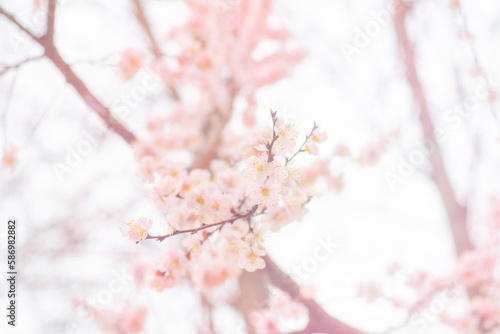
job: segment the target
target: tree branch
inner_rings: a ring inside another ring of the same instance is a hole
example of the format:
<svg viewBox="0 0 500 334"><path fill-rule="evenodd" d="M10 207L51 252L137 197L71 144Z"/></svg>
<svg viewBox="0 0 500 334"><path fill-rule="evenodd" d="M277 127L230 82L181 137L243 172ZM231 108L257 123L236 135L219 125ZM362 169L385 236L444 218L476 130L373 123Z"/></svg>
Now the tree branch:
<svg viewBox="0 0 500 334"><path fill-rule="evenodd" d="M55 12L56 6L56 0L49 0L48 6L47 23L47 29L46 33L43 37L44 42L47 43L53 43L54 35Z"/></svg>
<svg viewBox="0 0 500 334"><path fill-rule="evenodd" d="M142 5L141 0L133 0L133 2L135 6L137 19L146 33L150 41L153 52L155 56L155 58L159 59L163 56L162 55L161 51L152 32L151 28L147 19Z"/></svg>
<svg viewBox="0 0 500 334"><path fill-rule="evenodd" d="M136 140L135 136L112 116L110 110L103 105L89 90L80 78L76 75L68 64L63 60L58 51L52 42L36 36L18 22L14 16L8 13L2 8L0 6L0 14L4 15L7 19L17 26L21 30L28 35L35 41L43 47L45 51L44 56L48 58L60 71L64 76L69 84L72 85L88 106L98 113L98 114L104 121L107 127L123 137L129 144Z"/></svg>
<svg viewBox="0 0 500 334"><path fill-rule="evenodd" d="M448 217L457 255L467 250L474 248L470 240L467 228L467 207L459 204L455 198L455 193L448 177L440 148L436 139L434 126L432 121L428 104L421 84L416 71L414 50L410 42L405 25L407 14L411 9L410 5L405 3L400 0L394 0L399 2L400 9L395 16L395 26L396 36L404 56L406 70L408 83L412 89L414 98L420 110L419 118L425 139L431 140L435 147L435 151L430 153L430 161L433 168L432 178L439 191Z"/></svg>
<svg viewBox="0 0 500 334"><path fill-rule="evenodd" d="M307 326L304 330L294 333L297 334L323 333L340 334L364 334L363 332L348 325L331 316L313 299L305 299L300 294L300 287L293 279L282 271L269 257L265 257L266 265L265 270L269 277L271 284L283 291L288 293L293 299L297 299L308 308L310 320Z"/></svg>
<svg viewBox="0 0 500 334"><path fill-rule="evenodd" d="M0 8L0 14L4 15L7 19L17 26L18 28L29 36L34 40L38 42L39 43L41 43L41 39L33 34L33 33L26 28L18 22L16 18L11 14L6 12L1 6Z"/></svg>
<svg viewBox="0 0 500 334"><path fill-rule="evenodd" d="M41 56L38 56L26 59L16 64L12 65L0 65L2 68L0 71L0 75L2 75L12 69L16 69L29 62L41 59L45 56L43 55L39 55Z"/></svg>

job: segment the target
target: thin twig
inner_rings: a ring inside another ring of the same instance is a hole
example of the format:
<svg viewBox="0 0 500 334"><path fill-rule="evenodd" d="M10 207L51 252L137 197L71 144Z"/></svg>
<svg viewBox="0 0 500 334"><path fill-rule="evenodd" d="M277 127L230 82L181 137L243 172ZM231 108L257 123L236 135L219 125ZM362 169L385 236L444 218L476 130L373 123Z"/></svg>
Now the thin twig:
<svg viewBox="0 0 500 334"><path fill-rule="evenodd" d="M266 145L266 146L268 150L268 163L273 161L272 149L275 142L278 139L279 135L276 135L276 127L277 119L276 114L277 116L277 111L273 112L271 109L271 115L273 123L273 136L271 142Z"/></svg>
<svg viewBox="0 0 500 334"><path fill-rule="evenodd" d="M316 123L314 123L313 127L310 133L306 136L305 140L301 146L300 147L298 151L294 153L291 157L286 159L286 161L285 165L286 165L297 155L302 152L305 152L304 147L307 143L313 134L314 132L318 127Z"/></svg>

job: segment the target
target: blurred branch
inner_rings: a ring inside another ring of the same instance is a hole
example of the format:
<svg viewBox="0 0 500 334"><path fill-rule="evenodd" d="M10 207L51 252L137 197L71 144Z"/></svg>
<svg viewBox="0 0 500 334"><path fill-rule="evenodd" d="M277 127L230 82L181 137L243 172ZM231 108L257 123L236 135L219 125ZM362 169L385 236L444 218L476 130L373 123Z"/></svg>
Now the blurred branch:
<svg viewBox="0 0 500 334"><path fill-rule="evenodd" d="M142 5L141 0L133 0L134 5L136 9L136 15L140 24L141 24L149 39L153 50L153 52L156 58L159 59L163 56L157 42L153 35L148 21L145 15L145 13Z"/></svg>
<svg viewBox="0 0 500 334"><path fill-rule="evenodd" d="M88 106L98 113L98 114L104 121L107 127L118 134L130 144L136 140L135 136L112 116L110 110L103 105L89 90L80 78L75 74L71 68L62 58L54 45L52 40L37 37L16 20L14 16L8 13L0 6L0 14L4 15L7 19L17 26L21 30L28 35L35 41L43 47L45 51L44 56L48 58L60 71L65 77L67 82L72 85ZM55 4L53 8L55 10Z"/></svg>
<svg viewBox="0 0 500 334"><path fill-rule="evenodd" d="M364 334L363 332L348 325L331 316L313 299L305 299L300 294L300 286L289 276L280 269L277 264L272 261L269 257L265 257L266 265L265 270L269 278L271 284L283 291L288 293L292 298L298 300L309 309L309 322L305 329L292 334L328 333L337 334Z"/></svg>
<svg viewBox="0 0 500 334"><path fill-rule="evenodd" d="M26 28L18 22L14 16L8 13L1 7L0 8L0 14L4 15L7 19L17 26L18 28L29 36L34 40L38 42L39 43L41 43L41 39L33 34L33 33Z"/></svg>
<svg viewBox="0 0 500 334"><path fill-rule="evenodd" d="M400 0L394 0L400 2L397 8L400 8L395 15L395 26L396 36L404 56L405 65L407 74L407 80L413 92L414 99L420 110L419 118L423 132L424 138L431 140L435 147L434 152L430 154L430 159L433 169L432 179L439 190L449 221L450 226L457 254L459 255L465 251L473 248L469 235L467 227L467 207L458 203L455 197L455 193L448 177L440 148L436 139L434 126L432 121L428 104L416 70L414 49L409 39L405 25L407 16L411 9L411 6Z"/></svg>
<svg viewBox="0 0 500 334"><path fill-rule="evenodd" d="M16 69L29 62L36 60L42 59L44 56L45 55L41 55L35 57L26 59L19 63L14 65L0 65L2 68L2 70L0 70L0 75L2 75L12 69Z"/></svg>
<svg viewBox="0 0 500 334"><path fill-rule="evenodd" d="M239 310L244 315L246 320L248 333L253 334L254 332L249 320L248 315L250 311L266 306L266 302L269 294L268 285L270 284L284 292L288 293L292 299L300 301L309 311L309 322L305 329L289 334L303 334L318 333L341 334L363 334L365 333L348 325L329 315L315 300L303 298L300 294L300 287L290 276L283 272L275 262L267 256L263 258L267 264L265 268L252 273L244 272L240 278L240 291L252 291L252 293L242 293L237 301L233 306Z"/></svg>
<svg viewBox="0 0 500 334"><path fill-rule="evenodd" d="M56 6L56 0L49 0L48 6L47 23L47 29L46 33L43 37L44 42L49 43L53 43L54 35L55 12Z"/></svg>

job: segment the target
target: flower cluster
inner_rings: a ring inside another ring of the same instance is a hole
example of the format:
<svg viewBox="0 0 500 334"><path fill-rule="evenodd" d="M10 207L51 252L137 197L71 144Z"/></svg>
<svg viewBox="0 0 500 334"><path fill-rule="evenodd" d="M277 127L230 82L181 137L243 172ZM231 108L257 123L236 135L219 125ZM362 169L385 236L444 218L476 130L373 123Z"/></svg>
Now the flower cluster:
<svg viewBox="0 0 500 334"><path fill-rule="evenodd" d="M155 64L151 65L167 86L181 93L175 94L169 113L165 113L164 108L160 113L151 115L148 124L149 138L136 143L136 151L139 156L153 155L157 157L178 149L194 152L204 150L210 143L212 135L218 135L230 117L236 102L244 108L242 120L245 126L252 127L256 125L255 113L257 106L255 92L260 88L274 83L288 75L297 63L305 57L304 51L290 46L291 34L284 28L267 24L273 9L273 0L244 0L231 2L230 10L221 11L217 4L221 1L184 0L189 13L188 21L166 33L168 58L157 58ZM141 59L128 51L123 57L120 67L124 73L133 73L139 62L130 60ZM194 91L195 99L186 98L182 93L186 89L190 92ZM263 43L269 46L268 51L260 52ZM287 145L286 135L282 134L283 144ZM223 146L218 144L218 151L223 150Z"/></svg>

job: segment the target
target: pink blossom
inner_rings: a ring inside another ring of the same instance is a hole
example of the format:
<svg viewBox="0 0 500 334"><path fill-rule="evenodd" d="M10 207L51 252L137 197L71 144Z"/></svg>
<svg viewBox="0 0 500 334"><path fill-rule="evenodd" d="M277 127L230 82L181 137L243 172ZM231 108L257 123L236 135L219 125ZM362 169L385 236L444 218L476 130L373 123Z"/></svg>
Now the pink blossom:
<svg viewBox="0 0 500 334"><path fill-rule="evenodd" d="M455 270L455 274L460 284L462 284L467 287L473 287L479 284L490 284L493 282L494 278L493 274L496 263L496 257L492 252L486 249L478 249L465 252L460 258Z"/></svg>
<svg viewBox="0 0 500 334"><path fill-rule="evenodd" d="M148 235L148 231L151 229L153 221L145 217L141 216L137 221L132 220L124 224L124 226L119 228L124 236L128 236L132 240L136 242L146 239Z"/></svg>
<svg viewBox="0 0 500 334"><path fill-rule="evenodd" d="M266 255L266 253L264 250L254 247L249 248L251 249L243 249L240 253L238 262L238 266L246 271L253 272L258 269L263 269L266 265L262 257Z"/></svg>

